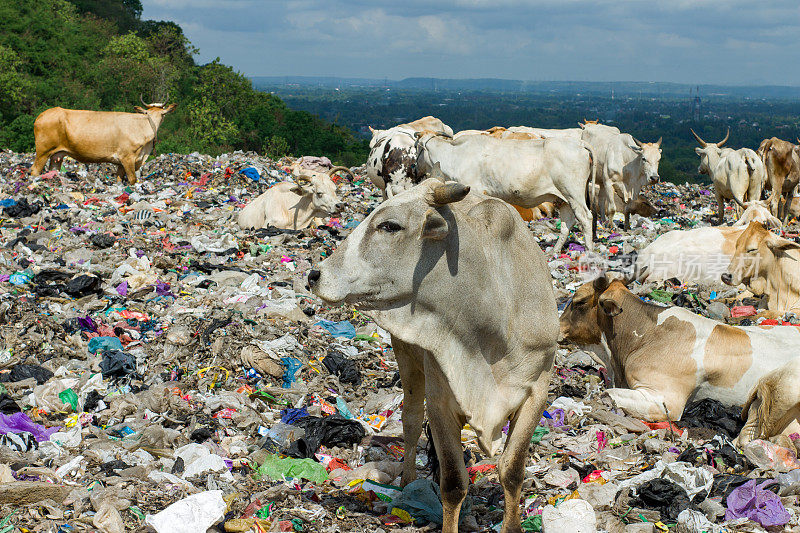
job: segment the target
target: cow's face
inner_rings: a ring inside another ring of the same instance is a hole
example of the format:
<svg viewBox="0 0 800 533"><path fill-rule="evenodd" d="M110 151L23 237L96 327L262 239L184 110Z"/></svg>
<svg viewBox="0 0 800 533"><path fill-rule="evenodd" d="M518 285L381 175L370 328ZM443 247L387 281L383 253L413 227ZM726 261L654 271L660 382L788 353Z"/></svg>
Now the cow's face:
<svg viewBox="0 0 800 533"><path fill-rule="evenodd" d="M775 259L793 249L800 249L800 245L771 233L762 224L752 221L736 241L735 251L728 268L728 272L722 274L722 281L728 285L737 286L742 283L746 284L754 294L763 294L766 289L766 280L771 273L769 269L780 268Z"/></svg>
<svg viewBox="0 0 800 533"><path fill-rule="evenodd" d="M309 179L306 178L299 181L291 191L309 200L314 212L314 216L329 216L338 212L341 207L336 191L336 186L328 176L318 174Z"/></svg>
<svg viewBox="0 0 800 533"><path fill-rule="evenodd" d="M178 104L174 103L167 105L159 103L151 103L153 104L148 104L146 108L144 108L137 106L134 107L135 110L140 113L154 115L163 116L172 112L177 108Z"/></svg>
<svg viewBox="0 0 800 533"><path fill-rule="evenodd" d="M710 158L712 155L718 157L721 150L714 143L708 143L706 147L696 147L695 151L700 157L700 163L697 172L704 175L711 175L711 167Z"/></svg>
<svg viewBox="0 0 800 533"><path fill-rule="evenodd" d="M642 167L642 173L649 183L654 184L659 181L658 169L662 153L660 146L661 142L661 138L657 143L642 143L641 147Z"/></svg>
<svg viewBox="0 0 800 533"><path fill-rule="evenodd" d="M430 268L440 258L448 236L455 223L453 212L444 203L463 199L470 188L453 183L445 184L431 179L382 203L345 240L334 253L309 274L309 283L315 294L330 304L357 303L364 309L379 310L402 306L414 296L419 280L414 281L420 270Z"/></svg>
<svg viewBox="0 0 800 533"><path fill-rule="evenodd" d="M607 286L607 282L598 281L606 278L599 278L593 282L585 283L576 290L571 301L564 310L560 318L560 331L559 342L570 342L581 345L600 344L601 332L597 319L598 301L600 295Z"/></svg>

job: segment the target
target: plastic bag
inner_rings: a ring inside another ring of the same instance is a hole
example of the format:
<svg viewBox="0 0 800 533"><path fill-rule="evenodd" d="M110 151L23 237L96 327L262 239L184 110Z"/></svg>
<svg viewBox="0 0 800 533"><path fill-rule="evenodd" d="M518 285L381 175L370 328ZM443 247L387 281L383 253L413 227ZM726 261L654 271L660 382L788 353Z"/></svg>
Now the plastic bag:
<svg viewBox="0 0 800 533"><path fill-rule="evenodd" d="M100 367L104 378L109 378L116 379L128 376L136 371L136 362L134 357L127 353L117 350L104 352Z"/></svg>
<svg viewBox="0 0 800 533"><path fill-rule="evenodd" d="M593 507L587 502L580 499L570 499L563 502L556 507L549 505L544 508L542 514L542 524L544 533L593 533L597 531L596 517Z"/></svg>
<svg viewBox="0 0 800 533"><path fill-rule="evenodd" d="M361 377L359 369L355 362L351 360L344 354L337 350L329 350L328 355L321 361L331 374L336 375L341 383L349 383L355 385L361 384Z"/></svg>
<svg viewBox="0 0 800 533"><path fill-rule="evenodd" d="M324 466L311 459L281 458L275 455L268 455L265 461L258 469L258 474L276 481L281 481L284 479L306 479L317 484L322 483L328 479L328 474Z"/></svg>
<svg viewBox="0 0 800 533"><path fill-rule="evenodd" d="M16 434L26 432L32 434L37 442L46 441L50 439L51 435L59 431L59 427L46 428L46 427L35 423L24 413L19 412L11 414L0 414L0 434L12 433Z"/></svg>
<svg viewBox="0 0 800 533"><path fill-rule="evenodd" d="M439 525L443 524L443 509L441 501L439 486L428 479L418 479L408 484L399 496L392 501L392 506L406 511L417 520L425 520ZM471 497L467 497L461 507L459 518L459 524L469 515L472 505Z"/></svg>
<svg viewBox="0 0 800 533"><path fill-rule="evenodd" d="M337 413L327 417L307 417L296 420L293 425L301 427L305 430L305 436L292 443L287 452L288 456L304 458L313 457L322 444L328 447L337 446L350 446L361 441L366 433L363 427L358 421L348 420Z"/></svg>
<svg viewBox="0 0 800 533"><path fill-rule="evenodd" d="M725 520L733 520L739 518L748 518L766 527L783 525L789 522L791 516L785 508L779 497L774 493L764 488L775 483L771 480L756 484L756 480L751 480L733 490L726 500L728 508L725 515Z"/></svg>
<svg viewBox="0 0 800 533"><path fill-rule="evenodd" d="M316 326L320 326L328 331L333 337L341 337L349 339L354 339L356 335L355 327L348 321L333 322L326 320L320 320L313 325Z"/></svg>
<svg viewBox="0 0 800 533"><path fill-rule="evenodd" d="M178 501L155 515L147 515L145 523L153 528L159 533L195 533L204 532L214 524L223 518L227 507L223 499L221 490L214 490L193 495Z"/></svg>
<svg viewBox="0 0 800 533"><path fill-rule="evenodd" d="M38 365L24 364L18 364L11 368L10 372L0 372L0 382L18 382L32 377L35 378L39 385L44 384L54 376L53 372L45 368Z"/></svg>
<svg viewBox="0 0 800 533"><path fill-rule="evenodd" d="M785 472L795 469L800 468L800 463L793 451L765 440L757 439L746 444L743 451L745 456L757 467Z"/></svg>
<svg viewBox="0 0 800 533"><path fill-rule="evenodd" d="M633 501L635 506L658 510L663 518L668 518L674 521L680 513L682 511L690 506L690 501L685 490L678 485L668 480L662 479L655 479L646 482L637 488L637 498Z"/></svg>

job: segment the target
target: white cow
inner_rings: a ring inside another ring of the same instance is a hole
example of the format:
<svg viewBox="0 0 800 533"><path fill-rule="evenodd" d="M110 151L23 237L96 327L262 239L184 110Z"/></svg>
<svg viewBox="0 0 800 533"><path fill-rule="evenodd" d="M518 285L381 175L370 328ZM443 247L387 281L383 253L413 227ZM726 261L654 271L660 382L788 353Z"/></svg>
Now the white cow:
<svg viewBox="0 0 800 533"><path fill-rule="evenodd" d="M370 128L372 135L366 166L366 173L374 184L382 191L384 200L420 182L413 166L416 160L416 153L413 152L415 139L414 134L421 131L433 131L452 136L454 131L439 119L431 116L426 116L410 123L397 125L386 130L377 130Z"/></svg>
<svg viewBox="0 0 800 533"><path fill-rule="evenodd" d="M271 187L243 208L239 215L238 222L241 229L257 229L272 226L282 229L303 229L309 226L314 219L332 215L339 211L342 207L336 192L336 186L330 176L333 172L344 169L344 167L334 167L328 174L318 173L296 176L294 182L281 182Z"/></svg>
<svg viewBox="0 0 800 533"><path fill-rule="evenodd" d="M557 253L563 245L576 218L580 224L588 250L592 250L591 214L587 206L587 189L594 172L594 159L591 147L579 140L567 138L535 140L500 139L482 135L471 135L455 140L431 133L422 133L417 140L417 172L431 172L437 163L445 176L471 187L474 192L496 197L516 206L534 208L543 202L563 201L558 210L562 221L560 236L553 250Z"/></svg>
<svg viewBox="0 0 800 533"><path fill-rule="evenodd" d="M474 195L464 199L469 187L431 179L380 204L307 279L315 294L330 304L355 304L391 334L404 394L402 418L405 450L402 481L404 485L416 478L415 458L426 406L433 439L441 463L440 476L444 521L442 533L457 533L459 512L469 485L459 435L466 422L475 430L481 450L489 456L503 452L496 464L505 499L502 533L521 532L519 499L530 439L545 406L558 335L557 316L551 279L544 257L524 222L511 207L501 201ZM507 421L511 423L504 449L502 430Z"/></svg>
<svg viewBox="0 0 800 533"><path fill-rule="evenodd" d="M582 128L551 129L522 126L514 126L507 128L507 131L512 132L530 133L535 134L542 138L565 137L569 137L580 140L582 132Z"/></svg>
<svg viewBox="0 0 800 533"><path fill-rule="evenodd" d="M781 228L780 220L773 216L764 202L752 202L732 227L704 227L687 230L672 230L662 235L638 252L635 267L636 278L639 282L664 280L677 278L684 282L711 283L718 283L722 274L726 272L735 252L736 242L751 221L756 221L770 227Z"/></svg>
<svg viewBox="0 0 800 533"><path fill-rule="evenodd" d="M600 124L587 124L583 126L582 140L591 145L597 157L597 166L599 190L593 201L593 212L597 217L610 216L617 212L625 212L625 228L629 229L630 213L634 203L645 186L657 182L659 178L658 167L661 156L661 139L654 143L642 143L628 134L621 134L617 128Z"/></svg>
<svg viewBox="0 0 800 533"><path fill-rule="evenodd" d="M701 146L694 149L700 157L698 173L708 175L712 181L718 206L718 223L722 224L724 220L724 206L725 200L733 200L739 208L744 208L746 201L759 201L766 178L766 171L763 163L754 150L744 148L737 150L722 147L729 137L729 129L724 139L718 143L707 143L692 130L690 130Z"/></svg>

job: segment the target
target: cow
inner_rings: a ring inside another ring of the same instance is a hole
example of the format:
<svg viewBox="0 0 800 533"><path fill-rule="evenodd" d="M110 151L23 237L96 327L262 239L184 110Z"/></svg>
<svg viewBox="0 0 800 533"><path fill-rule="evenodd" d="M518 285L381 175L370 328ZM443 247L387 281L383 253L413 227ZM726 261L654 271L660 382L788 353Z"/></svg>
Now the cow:
<svg viewBox="0 0 800 533"><path fill-rule="evenodd" d="M738 208L744 208L746 201L756 201L760 199L766 176L764 165L756 153L752 150L745 148L735 150L728 148L722 148L729 138L730 128L723 140L717 143L706 143L693 129L689 129L701 146L694 149L701 158L697 173L708 175L712 182L718 206L718 224L722 224L724 220L724 206L725 200L733 200Z"/></svg>
<svg viewBox="0 0 800 533"><path fill-rule="evenodd" d="M580 139L582 134L582 128L551 129L527 127L528 126L515 126L507 128L507 131L511 133L527 133L536 135L542 138L564 137L568 137L576 139Z"/></svg>
<svg viewBox="0 0 800 533"><path fill-rule="evenodd" d="M628 134L619 133L617 128L599 124L582 124L583 132L581 138L592 147L597 157L597 172L601 174L597 180L599 188L593 202L593 226L596 227L598 217L611 216L617 212L623 212L625 216L624 227L630 229L630 216L635 208L634 204L645 185L657 183L659 179L658 168L661 157L661 137L654 143L643 143Z"/></svg>
<svg viewBox="0 0 800 533"><path fill-rule="evenodd" d="M272 186L242 209L239 215L238 224L243 229L257 229L272 226L282 229L298 230L306 228L317 218L333 215L343 208L336 193L336 186L330 177L335 171L348 170L343 167L334 167L326 174L320 173L296 175L294 182L282 182Z"/></svg>
<svg viewBox="0 0 800 533"><path fill-rule="evenodd" d="M673 230L663 234L638 252L635 265L636 280L642 283L646 280L655 281L677 278L684 282L691 282L711 284L719 281L722 274L726 271L735 252L737 240L750 222L757 221L772 227L781 228L780 222L762 202L751 202L738 221L731 227L701 227L688 230Z"/></svg>
<svg viewBox="0 0 800 533"><path fill-rule="evenodd" d="M742 417L746 421L740 433L734 442L738 447L743 448L754 439L768 439L788 449L794 449L799 445L790 437L800 431L800 361L800 357L796 357L784 365L761 378L742 409Z"/></svg>
<svg viewBox="0 0 800 533"><path fill-rule="evenodd" d="M370 152L367 159L366 172L375 186L381 190L384 200L421 181L415 170L416 153L414 153L414 133L421 131L433 131L452 136L454 131L439 119L431 116L427 116L412 122L392 127L386 130L377 130L369 128L372 134L372 138L370 142Z"/></svg>
<svg viewBox="0 0 800 533"><path fill-rule="evenodd" d="M711 398L729 405L741 405L747 400L750 390L763 375L795 357L800 337L800 329L792 327L769 328L757 326L734 327L697 315L682 307L665 307L642 301L627 288L622 280L602 276L579 287L560 318L560 341L582 345L595 352L603 361L615 386L606 391L619 407L632 416L651 421L679 420L689 398Z"/></svg>
<svg viewBox="0 0 800 533"><path fill-rule="evenodd" d="M796 357L787 363L762 377L752 391L742 410L742 417L746 422L734 443L741 448L754 439L764 439L775 440L779 444L793 450L795 445L788 435L800 432L800 357Z"/></svg>
<svg viewBox="0 0 800 533"><path fill-rule="evenodd" d="M505 499L502 533L521 532L519 498L531 436L541 417L546 401L558 336L556 303L545 257L521 219L505 202L468 193L468 185L431 179L380 204L307 279L313 292L328 304L352 304L369 315L390 334L404 393L402 420L405 453L401 480L404 486L416 477L416 449L422 428L425 406L440 464L440 481L444 520L442 533L457 533L460 507L467 493L468 483L459 433L466 422L476 431L479 448L489 456L502 452L497 464ZM504 450L502 446L502 430L508 420L510 424Z"/></svg>
<svg viewBox="0 0 800 533"><path fill-rule="evenodd" d="M773 137L763 141L756 152L763 162L766 172L767 179L766 184L771 190L771 194L769 198L770 207L774 215L782 220L784 224L788 221L795 189L800 181L800 146L796 146L789 142Z"/></svg>
<svg viewBox="0 0 800 533"><path fill-rule="evenodd" d="M546 201L564 201L559 210L562 222L560 235L553 249L554 253L559 252L577 218L583 232L587 249L592 250L591 216L587 203L587 193L594 170L594 158L590 146L578 140L567 138L554 138L539 140L498 139L482 135L471 135L455 140L437 134L427 133L417 137L417 172L428 172L437 165L446 176L471 187L474 192L495 197L520 207L534 207Z"/></svg>
<svg viewBox="0 0 800 533"><path fill-rule="evenodd" d="M767 309L779 313L800 313L800 245L771 233L760 222L751 222L738 238L735 244L735 251L727 270L721 277L722 281L728 285L737 286L744 283L752 293L767 295Z"/></svg>
<svg viewBox="0 0 800 533"><path fill-rule="evenodd" d="M174 111L178 104L154 103L144 104L144 108L135 106L137 113L109 112L64 109L60 107L47 109L37 116L34 125L36 156L30 172L31 177L40 175L49 159L51 169L59 167L65 154L82 163L112 163L117 165L119 179L126 175L129 185L134 185L138 179L136 174L152 152L157 140L157 133L165 115Z"/></svg>

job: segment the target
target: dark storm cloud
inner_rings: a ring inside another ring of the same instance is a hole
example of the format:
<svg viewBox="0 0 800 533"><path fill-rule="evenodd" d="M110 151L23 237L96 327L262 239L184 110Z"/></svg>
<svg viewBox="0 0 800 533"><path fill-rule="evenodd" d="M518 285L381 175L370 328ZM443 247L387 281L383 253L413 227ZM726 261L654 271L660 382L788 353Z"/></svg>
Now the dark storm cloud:
<svg viewBox="0 0 800 533"><path fill-rule="evenodd" d="M174 20L182 25L191 41L200 48L200 62L218 57L249 75L294 75L404 78L410 76L459 77L492 77L541 80L646 80L713 83L800 85L800 4L795 0L781 0L756 2L739 0L591 0L451 0L447 1L289 0L143 0L145 18Z"/></svg>

